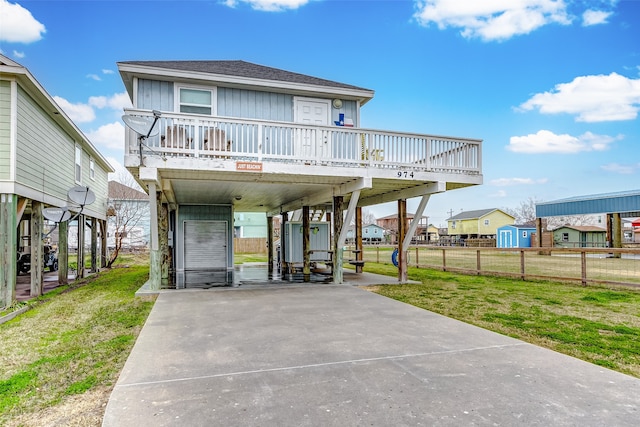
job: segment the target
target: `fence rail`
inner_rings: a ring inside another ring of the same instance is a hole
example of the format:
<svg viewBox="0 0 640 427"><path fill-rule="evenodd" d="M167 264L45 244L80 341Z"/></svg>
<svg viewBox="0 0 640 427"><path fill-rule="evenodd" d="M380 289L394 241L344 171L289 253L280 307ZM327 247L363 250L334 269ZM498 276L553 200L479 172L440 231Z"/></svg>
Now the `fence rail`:
<svg viewBox="0 0 640 427"><path fill-rule="evenodd" d="M512 249L494 248L439 247L425 246L411 246L408 252L408 265L413 267L428 268L479 275L491 275L513 277L524 280L531 279L544 279L578 281L584 285L597 283L608 284L628 285L640 287L640 249L556 248L516 248ZM391 246L364 246L363 257L365 261L391 264L391 256L395 247Z"/></svg>

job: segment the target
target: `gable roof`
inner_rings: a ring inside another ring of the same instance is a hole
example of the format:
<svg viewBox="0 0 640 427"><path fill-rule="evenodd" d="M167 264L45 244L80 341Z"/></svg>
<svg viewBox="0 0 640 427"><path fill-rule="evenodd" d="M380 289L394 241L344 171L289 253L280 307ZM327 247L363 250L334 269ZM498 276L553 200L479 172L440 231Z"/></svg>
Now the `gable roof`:
<svg viewBox="0 0 640 427"><path fill-rule="evenodd" d="M319 89L323 88L337 94L341 92L352 93L355 98L360 98L362 105L372 98L374 93L372 90L334 81L239 60L181 60L177 61L122 61L117 63L128 91L131 93L131 86L132 80L128 74L132 72L161 76L166 76L199 78L206 80L247 85L265 86L264 82L271 82L281 87L295 85L299 90L314 88Z"/></svg>
<svg viewBox="0 0 640 427"><path fill-rule="evenodd" d="M495 208L487 209L476 210L463 212L451 217L446 221L455 220L478 219L491 213L495 211L499 211L511 217L513 217L499 209Z"/></svg>

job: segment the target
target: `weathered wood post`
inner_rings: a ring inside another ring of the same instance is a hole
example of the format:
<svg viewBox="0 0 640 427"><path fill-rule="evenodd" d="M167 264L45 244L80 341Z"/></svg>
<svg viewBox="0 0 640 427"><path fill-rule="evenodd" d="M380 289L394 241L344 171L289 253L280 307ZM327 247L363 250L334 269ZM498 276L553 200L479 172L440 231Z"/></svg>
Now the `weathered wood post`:
<svg viewBox="0 0 640 427"><path fill-rule="evenodd" d="M76 279L85 277L85 271L84 267L85 261L85 254L84 250L85 240L85 216L81 213L77 218L77 266Z"/></svg>
<svg viewBox="0 0 640 427"><path fill-rule="evenodd" d="M273 216L267 216L267 241L268 263L268 272L273 273Z"/></svg>
<svg viewBox="0 0 640 427"><path fill-rule="evenodd" d="M356 273L362 273L363 269L363 266L361 262L363 259L363 252L362 229L362 207L356 207L355 214L355 243L356 255L355 260L359 261L356 265Z"/></svg>
<svg viewBox="0 0 640 427"><path fill-rule="evenodd" d="M340 245L340 236L343 225L343 196L334 196L333 201L333 220L334 224L333 243L333 248L334 252L333 257L333 282L336 284L343 284L343 249Z"/></svg>
<svg viewBox="0 0 640 427"><path fill-rule="evenodd" d="M310 225L309 210L309 206L302 206L302 225L303 243L302 247L303 251L303 278L304 282L309 282L311 273L310 266Z"/></svg>
<svg viewBox="0 0 640 427"><path fill-rule="evenodd" d="M91 219L91 268L90 272L95 274L98 270L98 250L97 252L98 246L98 222L97 218L93 217Z"/></svg>
<svg viewBox="0 0 640 427"><path fill-rule="evenodd" d="M65 221L58 224L58 283L63 285L68 283L68 258L69 253L68 242L68 221Z"/></svg>
<svg viewBox="0 0 640 427"><path fill-rule="evenodd" d="M404 250L403 245L406 233L406 199L399 199L398 202L398 273L398 280L402 283L407 282L408 278L407 263L407 254Z"/></svg>
<svg viewBox="0 0 640 427"><path fill-rule="evenodd" d="M42 238L43 224L42 203L34 200L33 199L32 204L30 222L31 271L31 281L30 294L32 297L41 296L43 293L44 283L43 268L44 264L43 251L43 240Z"/></svg>
<svg viewBox="0 0 640 427"><path fill-rule="evenodd" d="M107 220L99 220L100 230L100 262L99 264L100 268L105 268L108 262L107 234Z"/></svg>
<svg viewBox="0 0 640 427"><path fill-rule="evenodd" d="M17 195L11 194L0 194L0 309L10 305L15 301L15 294L17 255L17 201L18 203Z"/></svg>

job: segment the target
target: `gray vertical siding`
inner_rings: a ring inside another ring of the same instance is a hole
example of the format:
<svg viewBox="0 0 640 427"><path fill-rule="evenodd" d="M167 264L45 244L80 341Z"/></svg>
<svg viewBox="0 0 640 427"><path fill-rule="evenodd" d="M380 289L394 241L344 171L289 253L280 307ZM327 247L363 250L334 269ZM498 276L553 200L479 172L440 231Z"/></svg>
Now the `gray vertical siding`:
<svg viewBox="0 0 640 427"><path fill-rule="evenodd" d="M162 111L174 111L174 85L172 82L153 80L148 80L140 79L138 82L138 91L137 108L150 110L154 109L158 109Z"/></svg>
<svg viewBox="0 0 640 427"><path fill-rule="evenodd" d="M190 220L217 221L227 221L227 258L229 263L228 268L233 266L233 211L231 205L181 205L178 210L175 228L175 238L174 242L176 262L176 270L184 270L184 252L183 239L184 221Z"/></svg>

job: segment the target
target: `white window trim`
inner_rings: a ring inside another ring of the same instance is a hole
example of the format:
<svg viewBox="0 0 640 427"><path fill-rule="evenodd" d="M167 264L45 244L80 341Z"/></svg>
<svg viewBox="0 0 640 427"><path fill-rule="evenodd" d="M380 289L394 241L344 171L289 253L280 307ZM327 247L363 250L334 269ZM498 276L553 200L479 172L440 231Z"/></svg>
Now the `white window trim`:
<svg viewBox="0 0 640 427"><path fill-rule="evenodd" d="M212 111L211 116L217 116L217 86L210 87L204 86L191 85L181 84L179 85L175 85L174 92L174 111L177 113L184 114L180 112L180 89L189 89L194 90L207 91L211 92Z"/></svg>
<svg viewBox="0 0 640 427"><path fill-rule="evenodd" d="M74 153L74 171L73 169L74 177L74 181L78 184L82 184L82 162L83 152L82 148L79 144L75 144ZM78 164L78 152L80 157ZM79 174L77 169L79 165Z"/></svg>
<svg viewBox="0 0 640 427"><path fill-rule="evenodd" d="M89 159L89 175L91 180L94 181L95 181L95 161L91 156Z"/></svg>

